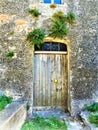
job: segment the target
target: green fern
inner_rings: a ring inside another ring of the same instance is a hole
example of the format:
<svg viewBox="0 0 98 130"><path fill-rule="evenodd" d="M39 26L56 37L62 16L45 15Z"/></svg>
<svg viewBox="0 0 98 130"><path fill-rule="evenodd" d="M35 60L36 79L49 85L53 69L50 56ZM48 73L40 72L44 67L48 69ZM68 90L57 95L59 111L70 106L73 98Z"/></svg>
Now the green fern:
<svg viewBox="0 0 98 130"><path fill-rule="evenodd" d="M34 29L33 31L29 32L29 34L27 36L27 40L31 42L32 45L37 45L35 46L40 47L43 43L44 37L45 39L45 35L44 31L43 31L40 29Z"/></svg>
<svg viewBox="0 0 98 130"><path fill-rule="evenodd" d="M59 21L54 21L52 26L50 30L49 29L49 33L50 31L49 36L51 36L55 38L57 37L62 39L63 38L67 35L69 30L66 25L67 24L60 22L62 21L57 20Z"/></svg>

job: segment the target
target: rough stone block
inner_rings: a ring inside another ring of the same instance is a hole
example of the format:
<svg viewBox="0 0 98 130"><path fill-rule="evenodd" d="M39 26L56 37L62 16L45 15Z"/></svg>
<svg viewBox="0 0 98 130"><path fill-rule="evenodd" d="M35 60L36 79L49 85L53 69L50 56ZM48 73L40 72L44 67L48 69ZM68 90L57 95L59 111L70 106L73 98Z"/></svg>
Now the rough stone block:
<svg viewBox="0 0 98 130"><path fill-rule="evenodd" d="M27 113L26 112L26 103L24 102L13 102L13 103L9 105L6 109L0 112L0 130L20 130L25 121Z"/></svg>

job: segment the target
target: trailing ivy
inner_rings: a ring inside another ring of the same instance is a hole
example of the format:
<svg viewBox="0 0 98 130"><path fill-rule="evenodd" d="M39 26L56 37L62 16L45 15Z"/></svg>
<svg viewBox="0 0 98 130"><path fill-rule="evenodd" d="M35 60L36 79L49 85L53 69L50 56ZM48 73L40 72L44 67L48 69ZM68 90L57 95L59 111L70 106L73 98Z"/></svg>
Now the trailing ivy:
<svg viewBox="0 0 98 130"><path fill-rule="evenodd" d="M39 29L34 29L33 31L29 32L27 36L27 40L31 42L32 45L37 45L35 46L40 47L43 43L44 37L45 39L45 34L43 30Z"/></svg>

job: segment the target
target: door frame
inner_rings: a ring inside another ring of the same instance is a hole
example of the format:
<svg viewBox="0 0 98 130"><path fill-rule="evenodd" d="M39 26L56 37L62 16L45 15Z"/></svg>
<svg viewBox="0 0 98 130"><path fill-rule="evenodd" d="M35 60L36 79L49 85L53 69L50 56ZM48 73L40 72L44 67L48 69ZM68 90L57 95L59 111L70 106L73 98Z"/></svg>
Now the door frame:
<svg viewBox="0 0 98 130"><path fill-rule="evenodd" d="M67 39L61 39L55 38L55 39L51 37L48 37L44 39L44 42L54 42L59 43L66 44L67 48L67 60L68 74L68 91L67 89L68 93L68 103L67 101L68 105L67 103L68 109L68 111L71 112L71 102L70 89L70 41ZM33 57L34 57L35 51L33 46ZM33 71L34 69L34 58L33 59ZM33 91L32 93L32 102L33 100ZM51 54L51 51L50 52ZM33 76L34 76L34 75L33 74ZM33 90L33 89L32 88L32 90ZM33 107L33 106L32 105L32 107Z"/></svg>

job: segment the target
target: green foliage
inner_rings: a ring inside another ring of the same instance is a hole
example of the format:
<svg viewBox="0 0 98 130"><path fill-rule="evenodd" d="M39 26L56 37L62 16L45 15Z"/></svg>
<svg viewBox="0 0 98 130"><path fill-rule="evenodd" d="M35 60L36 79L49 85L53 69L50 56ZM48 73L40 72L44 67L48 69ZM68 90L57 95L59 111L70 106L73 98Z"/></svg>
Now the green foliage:
<svg viewBox="0 0 98 130"><path fill-rule="evenodd" d="M36 18L40 16L38 15L41 15L41 13L36 9L30 9L29 12L32 16Z"/></svg>
<svg viewBox="0 0 98 130"><path fill-rule="evenodd" d="M72 24L76 23L76 18L74 13L73 12L69 12L66 17L66 22L72 25Z"/></svg>
<svg viewBox="0 0 98 130"><path fill-rule="evenodd" d="M63 13L65 12L59 11L55 13L54 13L52 17L52 21L53 19L51 29L49 31L49 36L51 36L55 38L57 37L62 39L63 38L68 34L69 30L69 26L66 25L70 24L73 25L73 23L75 27L76 20L75 15L71 12L68 13L67 16Z"/></svg>
<svg viewBox="0 0 98 130"><path fill-rule="evenodd" d="M84 106L85 110L92 112L98 112L98 103L93 103L92 105L88 106L86 105Z"/></svg>
<svg viewBox="0 0 98 130"><path fill-rule="evenodd" d="M49 119L45 119L42 117L36 116L36 118L32 120L25 123L21 130L67 130L67 125L59 119L56 117L52 117Z"/></svg>
<svg viewBox="0 0 98 130"><path fill-rule="evenodd" d="M10 35L13 35L14 33L14 31L12 31L11 30Z"/></svg>
<svg viewBox="0 0 98 130"><path fill-rule="evenodd" d="M7 58L12 58L14 56L14 52L13 51L9 51L7 55L6 54Z"/></svg>
<svg viewBox="0 0 98 130"><path fill-rule="evenodd" d="M30 108L30 105L28 105L26 106L27 112Z"/></svg>
<svg viewBox="0 0 98 130"><path fill-rule="evenodd" d="M44 37L45 39L45 35L44 31L43 31L40 29L34 29L33 31L29 32L27 36L27 40L31 42L32 45L37 45L37 47L40 47L43 43Z"/></svg>
<svg viewBox="0 0 98 130"><path fill-rule="evenodd" d="M89 118L90 123L95 124L98 128L98 114L91 114Z"/></svg>
<svg viewBox="0 0 98 130"><path fill-rule="evenodd" d="M49 36L51 36L55 38L57 37L62 39L63 38L68 34L69 30L65 23L62 23L62 22L58 20L59 21L54 21L52 26L50 30L49 29L49 33L50 31Z"/></svg>
<svg viewBox="0 0 98 130"><path fill-rule="evenodd" d="M54 9L58 6L56 4L50 4L50 8Z"/></svg>
<svg viewBox="0 0 98 130"><path fill-rule="evenodd" d="M4 95L2 96L0 96L0 111L4 109L5 109L6 105L12 102L12 97L8 97Z"/></svg>
<svg viewBox="0 0 98 130"><path fill-rule="evenodd" d="M63 12L61 11L57 11L59 12L54 13L52 17L53 20L55 21L59 21L63 23L65 23L66 19L66 18Z"/></svg>

